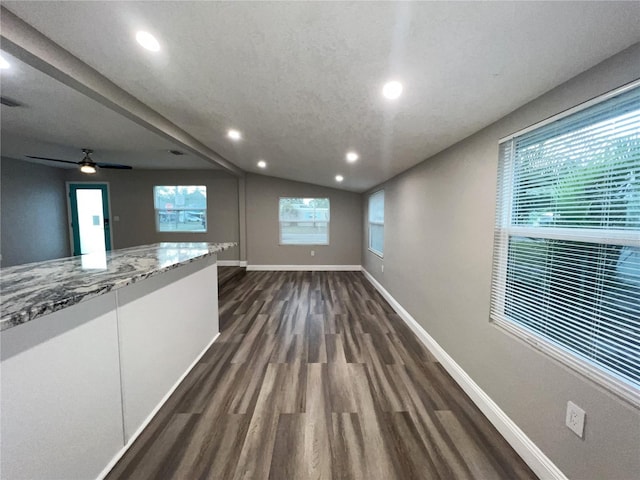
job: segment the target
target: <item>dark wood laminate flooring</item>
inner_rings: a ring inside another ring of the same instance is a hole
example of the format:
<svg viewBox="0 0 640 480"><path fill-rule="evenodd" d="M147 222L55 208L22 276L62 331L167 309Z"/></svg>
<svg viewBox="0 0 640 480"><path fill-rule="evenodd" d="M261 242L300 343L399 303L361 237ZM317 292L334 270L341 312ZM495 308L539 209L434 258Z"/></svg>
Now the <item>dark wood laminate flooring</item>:
<svg viewBox="0 0 640 480"><path fill-rule="evenodd" d="M108 479L364 479L530 479L536 477L360 272L249 272L228 282L221 291L220 302L221 335L172 396L136 442L109 474Z"/></svg>
<svg viewBox="0 0 640 480"><path fill-rule="evenodd" d="M220 290L229 283L237 277L242 276L246 273L246 268L237 266L218 266L217 270L218 278L218 286Z"/></svg>

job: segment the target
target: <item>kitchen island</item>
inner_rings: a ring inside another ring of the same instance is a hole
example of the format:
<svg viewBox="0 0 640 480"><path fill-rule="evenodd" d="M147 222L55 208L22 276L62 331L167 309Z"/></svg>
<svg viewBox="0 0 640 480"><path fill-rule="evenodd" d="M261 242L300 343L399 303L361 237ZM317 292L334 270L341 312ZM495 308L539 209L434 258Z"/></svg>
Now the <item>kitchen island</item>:
<svg viewBox="0 0 640 480"><path fill-rule="evenodd" d="M0 269L1 402L0 406L1 470L3 478L49 479L54 478L98 478L104 475L121 452L130 445L177 385L218 335L217 253L233 247L236 243L162 243L94 254Z"/></svg>

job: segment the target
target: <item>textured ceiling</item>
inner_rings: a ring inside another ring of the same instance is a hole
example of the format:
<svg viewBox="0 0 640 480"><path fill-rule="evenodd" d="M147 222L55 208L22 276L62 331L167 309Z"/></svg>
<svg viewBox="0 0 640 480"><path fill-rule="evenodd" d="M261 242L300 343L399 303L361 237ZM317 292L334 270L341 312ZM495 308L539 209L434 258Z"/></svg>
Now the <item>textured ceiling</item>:
<svg viewBox="0 0 640 480"><path fill-rule="evenodd" d="M425 2L419 3L311 2L4 2L4 6L66 49L241 168L257 172L256 161L263 158L269 163L266 174L336 187L334 175L344 174L343 188L362 191L410 167L480 129L541 94L640 40L640 2ZM150 30L160 40L162 51L155 55L140 48L133 38L138 29ZM404 83L406 93L396 102L387 101L379 95L383 82L394 77ZM234 145L224 137L229 127L241 129L245 139ZM343 157L348 149L359 151L361 160L348 166Z"/></svg>
<svg viewBox="0 0 640 480"><path fill-rule="evenodd" d="M129 164L135 168L196 168L200 169L215 168L211 163L190 155L176 157L166 150L177 148L173 144L120 115L3 52L3 57L11 63L11 69L2 71L1 95L21 103L22 107L12 108L2 105L0 120L1 141L0 146L2 156L31 161L25 155L41 156L76 161L82 160L81 148L92 148L95 152L93 157L95 161ZM45 162L47 165L65 168L75 168L71 165Z"/></svg>

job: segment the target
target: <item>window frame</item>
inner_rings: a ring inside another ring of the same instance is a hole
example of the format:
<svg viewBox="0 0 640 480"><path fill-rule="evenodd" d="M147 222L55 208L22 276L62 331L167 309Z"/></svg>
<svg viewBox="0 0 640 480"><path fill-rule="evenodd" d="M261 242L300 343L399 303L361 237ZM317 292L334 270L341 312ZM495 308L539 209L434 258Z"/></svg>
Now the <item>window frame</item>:
<svg viewBox="0 0 640 480"><path fill-rule="evenodd" d="M597 244L639 247L638 232L633 230L606 230L553 227L540 227L514 226L512 219L514 191L514 171L507 171L500 157L497 172L500 177L505 176L507 180L499 180L497 187L496 216L494 225L495 235L493 247L492 276L490 302L491 308L489 321L496 327L599 385L611 393L635 406L640 406L640 389L613 373L593 364L532 330L526 328L515 321L508 319L505 313L507 290L507 272L509 264L509 237L525 237L556 240L585 241L585 235L592 238L587 241ZM640 79L596 97L502 138L498 141L499 157L503 156L503 144L511 150L504 155L514 156L515 152L514 139L552 123L580 112L619 95L640 87Z"/></svg>
<svg viewBox="0 0 640 480"><path fill-rule="evenodd" d="M384 220L385 198L385 192L384 188L376 191L372 193L368 196L367 215L368 242L367 247L369 251L380 258L384 258L384 228L385 224ZM383 200L383 222L372 222L370 219L371 201L372 197L379 194L382 194ZM371 246L372 244L371 240L372 240L371 225L375 225L382 226L383 230L383 246L382 251L378 251Z"/></svg>
<svg viewBox="0 0 640 480"><path fill-rule="evenodd" d="M153 194L154 220L156 229L156 233L165 234L204 234L208 233L208 227L209 223L208 218L208 206L207 185L191 185L175 184L171 185L161 184L154 184L152 190ZM174 209L174 211L198 210L204 212L205 226L204 230L160 230L159 213L160 209L156 208L156 187L173 187L177 189L181 187L199 187L204 188L205 196L205 209L196 209L192 208L186 209Z"/></svg>
<svg viewBox="0 0 640 480"><path fill-rule="evenodd" d="M280 196L278 198L277 210L278 222L278 245L281 246L329 246L330 244L331 205L330 197L316 197ZM326 236L327 240L326 243L283 243L282 238L282 222L280 218L280 203L282 199L325 199L329 202L328 214L329 218L326 222Z"/></svg>

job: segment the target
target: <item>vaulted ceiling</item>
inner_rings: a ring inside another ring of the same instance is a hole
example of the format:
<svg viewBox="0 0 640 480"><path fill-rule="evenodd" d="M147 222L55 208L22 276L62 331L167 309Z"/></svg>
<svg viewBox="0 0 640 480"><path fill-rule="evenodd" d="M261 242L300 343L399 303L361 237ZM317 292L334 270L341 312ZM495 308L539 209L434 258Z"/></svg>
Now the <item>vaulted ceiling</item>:
<svg viewBox="0 0 640 480"><path fill-rule="evenodd" d="M326 2L7 2L2 5L59 45L236 166L244 170L362 192L468 136L543 93L640 40L640 2L432 2L412 3ZM156 53L142 49L134 39L140 29L154 34L162 48ZM382 84L393 78L405 86L401 97L392 102L381 95ZM56 105L59 122L72 122L76 115L71 105ZM234 143L225 136L229 127L241 130L244 139ZM361 158L351 165L344 160L348 150L356 150ZM255 165L261 158L268 163L265 171ZM341 185L334 181L337 174L345 176ZM151 157L144 165L154 167Z"/></svg>

